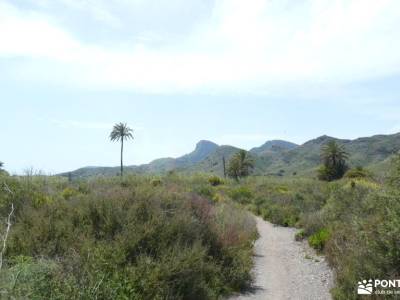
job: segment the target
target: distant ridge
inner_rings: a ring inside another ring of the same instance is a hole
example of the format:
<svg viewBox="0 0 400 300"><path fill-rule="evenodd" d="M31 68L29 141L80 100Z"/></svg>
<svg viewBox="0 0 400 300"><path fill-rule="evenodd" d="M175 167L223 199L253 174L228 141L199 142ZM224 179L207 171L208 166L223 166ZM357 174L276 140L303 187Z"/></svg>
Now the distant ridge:
<svg viewBox="0 0 400 300"><path fill-rule="evenodd" d="M315 170L320 162L320 147L331 139L343 144L350 155L348 163L352 166L364 166L382 172L388 165L389 158L400 150L400 133L388 135L378 135L359 138L352 140L336 138L324 135L311 140L301 145L282 140L271 140L258 147L252 148L250 152L255 161L254 175L268 175L291 176L300 175L315 176ZM222 175L222 160L224 156L227 162L240 148L228 145L219 145L211 141L201 140L196 145L192 152L177 158L161 158L140 166L126 166L126 173L148 173L159 174L174 170L178 172L204 172ZM67 173L58 174L65 177L70 173L73 178L83 178L93 176L109 176L118 175L119 167L86 167Z"/></svg>
<svg viewBox="0 0 400 300"><path fill-rule="evenodd" d="M296 148L298 145L294 143L282 140L270 140L272 141L268 141L261 146L260 147L256 147L251 149L250 152L254 154L261 155L267 152L277 152L286 150L290 150Z"/></svg>

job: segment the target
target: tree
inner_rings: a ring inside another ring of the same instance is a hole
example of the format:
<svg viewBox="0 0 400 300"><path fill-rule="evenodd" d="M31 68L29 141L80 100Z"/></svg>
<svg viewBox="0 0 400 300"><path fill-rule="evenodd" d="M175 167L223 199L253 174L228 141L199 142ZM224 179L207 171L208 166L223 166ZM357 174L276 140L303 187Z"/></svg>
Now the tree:
<svg viewBox="0 0 400 300"><path fill-rule="evenodd" d="M249 156L248 152L244 150L241 150L235 154L230 160L228 166L228 176L238 181L240 178L248 176L251 172L254 167L254 160Z"/></svg>
<svg viewBox="0 0 400 300"><path fill-rule="evenodd" d="M127 124L122 122L115 125L114 125L113 129L110 135L110 140L113 141L120 141L121 143L121 161L120 172L121 178L123 175L123 154L124 140L133 139L133 135L132 134L133 130L127 126Z"/></svg>
<svg viewBox="0 0 400 300"><path fill-rule="evenodd" d="M1 171L4 164L4 163L0 161L0 171Z"/></svg>
<svg viewBox="0 0 400 300"><path fill-rule="evenodd" d="M320 180L331 181L339 179L343 177L346 172L348 168L346 161L348 158L348 154L342 145L339 145L336 141L332 140L327 143L321 147L321 157L322 165L318 171L318 176Z"/></svg>

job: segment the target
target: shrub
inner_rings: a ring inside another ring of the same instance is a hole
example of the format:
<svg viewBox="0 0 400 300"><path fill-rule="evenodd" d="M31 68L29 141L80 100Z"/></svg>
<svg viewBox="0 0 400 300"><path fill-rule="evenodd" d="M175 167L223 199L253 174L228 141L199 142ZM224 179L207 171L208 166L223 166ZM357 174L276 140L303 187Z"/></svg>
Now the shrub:
<svg viewBox="0 0 400 300"><path fill-rule="evenodd" d="M62 197L67 200L74 196L78 194L79 193L75 190L69 187L68 187L64 189L61 194Z"/></svg>
<svg viewBox="0 0 400 300"><path fill-rule="evenodd" d="M296 241L300 241L304 239L305 237L305 233L304 229L302 229L295 234L295 239Z"/></svg>
<svg viewBox="0 0 400 300"><path fill-rule="evenodd" d="M231 198L239 203L243 204L247 204L251 201L254 194L253 193L248 187L244 186L240 186L231 190L230 195Z"/></svg>
<svg viewBox="0 0 400 300"><path fill-rule="evenodd" d="M310 236L308 240L310 246L319 251L322 251L324 248L325 244L328 240L330 236L330 235L329 231L325 228L323 229L322 229L316 233Z"/></svg>
<svg viewBox="0 0 400 300"><path fill-rule="evenodd" d="M370 172L365 169L361 167L355 167L357 168L353 168L347 171L344 177L347 178L353 179L364 178L371 178L372 176Z"/></svg>
<svg viewBox="0 0 400 300"><path fill-rule="evenodd" d="M348 214L339 218L334 222L335 226L335 230L331 232L331 239L326 243L325 252L330 263L338 270L337 275L336 286L333 291L333 294L336 299L356 299L354 292L354 283L364 278L375 278L396 279L400 274L400 253L399 249L400 207L399 202L400 194L396 191L374 189L361 196L357 193L348 194L349 201L357 202L358 209L351 208ZM361 188L356 186L355 190Z"/></svg>
<svg viewBox="0 0 400 300"><path fill-rule="evenodd" d="M400 189L400 153L396 153L391 160L391 168L388 175L388 181L390 185L398 189Z"/></svg>
<svg viewBox="0 0 400 300"><path fill-rule="evenodd" d="M162 184L162 180L158 178L155 178L151 180L151 185L154 187L161 186Z"/></svg>
<svg viewBox="0 0 400 300"><path fill-rule="evenodd" d="M215 193L213 189L209 186L203 185L202 185L195 187L194 190L195 193L206 198L211 199L214 197L214 193Z"/></svg>
<svg viewBox="0 0 400 300"><path fill-rule="evenodd" d="M224 182L220 177L216 176L213 176L209 178L208 181L212 186L217 186L223 184Z"/></svg>

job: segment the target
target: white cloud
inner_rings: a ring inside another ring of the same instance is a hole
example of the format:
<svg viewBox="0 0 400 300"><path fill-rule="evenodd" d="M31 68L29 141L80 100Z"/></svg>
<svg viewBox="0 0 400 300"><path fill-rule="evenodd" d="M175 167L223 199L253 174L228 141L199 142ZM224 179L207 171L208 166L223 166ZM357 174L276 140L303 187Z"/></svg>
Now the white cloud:
<svg viewBox="0 0 400 300"><path fill-rule="evenodd" d="M185 40L177 44L166 45L156 48L148 46L146 39L137 38L135 43L123 47L117 44L114 48L107 48L94 44L84 44L49 16L35 12L21 10L0 0L0 59L20 57L30 59L12 67L10 74L18 79L35 80L100 89L127 89L149 93L190 92L231 92L260 93L267 90L284 88L295 84L328 83L338 84L392 74L400 70L400 41L397 30L400 25L400 2L393 0L335 0L294 2L290 1L244 0L218 0L211 16L188 35ZM103 10L105 19L113 17ZM67 4L76 2L65 0Z"/></svg>

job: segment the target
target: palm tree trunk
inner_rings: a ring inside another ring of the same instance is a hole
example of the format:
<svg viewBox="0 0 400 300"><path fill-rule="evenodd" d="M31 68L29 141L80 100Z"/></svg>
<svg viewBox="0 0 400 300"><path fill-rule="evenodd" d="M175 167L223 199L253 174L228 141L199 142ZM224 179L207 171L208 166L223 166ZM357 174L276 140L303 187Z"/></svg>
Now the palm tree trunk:
<svg viewBox="0 0 400 300"><path fill-rule="evenodd" d="M123 137L121 140L121 163L120 167L121 171L121 178L123 175Z"/></svg>

